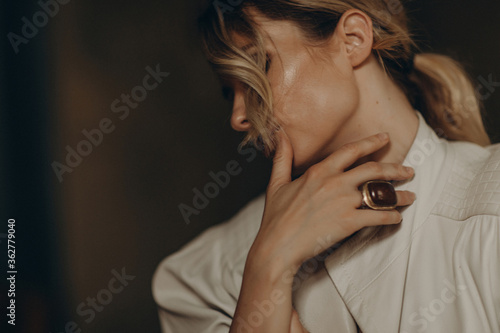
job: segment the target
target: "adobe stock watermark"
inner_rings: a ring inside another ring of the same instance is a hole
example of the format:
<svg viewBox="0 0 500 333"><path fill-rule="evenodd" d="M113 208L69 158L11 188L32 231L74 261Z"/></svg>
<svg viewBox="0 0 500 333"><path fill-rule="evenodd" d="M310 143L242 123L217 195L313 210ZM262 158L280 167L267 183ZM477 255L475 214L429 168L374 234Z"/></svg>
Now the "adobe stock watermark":
<svg viewBox="0 0 500 333"><path fill-rule="evenodd" d="M60 6L68 4L71 0L41 0L37 2L41 10L36 11L31 18L31 20L24 16L21 19L23 24L20 33L8 32L7 37L16 55L19 53L19 48L21 44L26 44L38 34L40 29L44 28L48 23L50 19L55 17L60 12Z"/></svg>
<svg viewBox="0 0 500 333"><path fill-rule="evenodd" d="M301 283L311 276L317 272L321 264L324 260L344 243L345 239L336 243L333 243L333 238L330 233L322 238L317 237L317 242L318 244L315 248L313 254L314 256L303 262L297 272L293 272L292 270L288 270L282 274L282 281L286 283L292 283L292 292L296 291L300 287Z"/></svg>
<svg viewBox="0 0 500 333"><path fill-rule="evenodd" d="M226 188L229 184L232 177L239 175L243 169L240 163L236 160L232 160L226 163L225 170L221 170L217 172L210 171L208 174L211 180L201 187L201 190L196 187L191 190L194 194L192 201L192 206L181 202L178 206L180 212L186 224L191 223L190 219L192 215L199 215L201 211L207 207L212 199L216 198L220 194L221 190ZM238 153L246 157L246 162L251 163L257 155L257 151L261 150L254 147L247 147L249 148L238 149Z"/></svg>
<svg viewBox="0 0 500 333"><path fill-rule="evenodd" d="M213 5L217 11L220 11L223 16L226 12L230 12L234 11L235 7L239 6L244 0L214 0Z"/></svg>
<svg viewBox="0 0 500 333"><path fill-rule="evenodd" d="M258 309L251 312L247 315L246 319L239 317L236 320L237 333L252 333L254 329L262 325L264 321L264 317L269 318L275 310L277 305L283 304L286 300L283 291L276 289L271 291L269 298L270 299L259 302L255 300L251 303Z"/></svg>
<svg viewBox="0 0 500 333"><path fill-rule="evenodd" d="M493 95L500 86L500 82L495 81L492 72L486 78L481 75L477 77L478 84L474 87L475 95L469 95L461 102L456 102L449 108L445 108L445 120L450 123L454 123L457 126L462 126L464 122L468 120L474 114L477 107L477 99L478 99L484 102ZM438 135L440 137L447 139L442 129L436 129L435 131Z"/></svg>
<svg viewBox="0 0 500 333"><path fill-rule="evenodd" d="M333 237L329 234L322 238L317 239L318 244L314 250L314 256L303 263L297 272L293 272L291 269L284 272L281 277L282 281L292 285L291 291L292 293L300 287L302 281L304 281L318 270L320 264L336 249L341 246L342 241L332 245ZM252 303L256 309L248 314L245 318L236 318L236 331L239 333L251 333L263 324L265 318L269 318L275 310L277 305L283 304L285 300L283 291L279 289L273 289L270 294L268 299L260 301L253 300Z"/></svg>
<svg viewBox="0 0 500 333"><path fill-rule="evenodd" d="M445 286L441 291L439 297L432 300L424 307L419 307L419 310L414 312L409 315L408 320L409 324L417 329L417 332L422 332L426 331L430 323L434 322L445 310L448 305L454 303L457 299L467 287L464 285L454 285L445 278L443 282ZM401 333L407 333L409 332L403 331Z"/></svg>
<svg viewBox="0 0 500 333"><path fill-rule="evenodd" d="M500 87L500 82L494 81L493 79L493 75L491 72L486 80L483 76L478 76L478 81L481 83L476 86L476 91L478 94L479 98L483 101L487 100L496 90L496 88Z"/></svg>
<svg viewBox="0 0 500 333"><path fill-rule="evenodd" d="M119 273L114 269L110 272L113 276L109 281L106 287L98 291L95 297L87 297L85 301L81 302L76 308L76 312L80 317L84 318L85 323L90 324L95 318L97 313L103 312L105 306L109 305L113 301L114 297L122 292L129 284L129 282L134 280L135 276L126 274L124 266ZM82 328L74 321L70 321L65 324L64 330L59 333L82 333Z"/></svg>
<svg viewBox="0 0 500 333"><path fill-rule="evenodd" d="M63 174L70 173L83 162L83 159L91 154L95 148L102 144L104 140L105 134L111 134L117 127L110 118L105 117L100 120L97 127L89 130L84 128L81 132L84 138L78 142L74 148L69 145L65 147L67 153L64 162L53 161L51 165L54 172L59 182L63 183ZM118 115L119 120L124 120L129 117L131 109L136 109L147 97L149 92L157 88L170 73L161 71L159 63L155 68L148 66L144 69L147 73L143 78L141 84L132 88L129 94L122 93L121 96L113 101L110 106L111 112Z"/></svg>

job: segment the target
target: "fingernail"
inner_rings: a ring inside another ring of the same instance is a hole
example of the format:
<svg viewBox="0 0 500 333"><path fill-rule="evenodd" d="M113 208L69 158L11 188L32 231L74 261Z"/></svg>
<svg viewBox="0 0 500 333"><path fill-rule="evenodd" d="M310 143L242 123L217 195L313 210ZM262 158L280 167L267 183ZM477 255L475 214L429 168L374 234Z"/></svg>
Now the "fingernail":
<svg viewBox="0 0 500 333"><path fill-rule="evenodd" d="M405 167L406 172L410 174L413 173L414 169L410 167Z"/></svg>
<svg viewBox="0 0 500 333"><path fill-rule="evenodd" d="M388 138L388 133L384 132L385 133L379 133L378 136L381 140L384 140Z"/></svg>

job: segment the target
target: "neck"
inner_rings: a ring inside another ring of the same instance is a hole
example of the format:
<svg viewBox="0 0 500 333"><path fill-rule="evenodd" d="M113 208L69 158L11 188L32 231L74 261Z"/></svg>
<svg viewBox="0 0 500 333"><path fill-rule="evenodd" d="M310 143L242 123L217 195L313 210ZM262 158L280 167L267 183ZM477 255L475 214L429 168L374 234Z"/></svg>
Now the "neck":
<svg viewBox="0 0 500 333"><path fill-rule="evenodd" d="M340 136L344 142L351 142L382 132L388 132L390 139L390 143L382 149L359 161L358 164L371 160L387 163L402 163L409 151L417 133L419 120L403 91L387 76L372 55L366 63L353 71L358 84L360 100L358 107L344 128Z"/></svg>

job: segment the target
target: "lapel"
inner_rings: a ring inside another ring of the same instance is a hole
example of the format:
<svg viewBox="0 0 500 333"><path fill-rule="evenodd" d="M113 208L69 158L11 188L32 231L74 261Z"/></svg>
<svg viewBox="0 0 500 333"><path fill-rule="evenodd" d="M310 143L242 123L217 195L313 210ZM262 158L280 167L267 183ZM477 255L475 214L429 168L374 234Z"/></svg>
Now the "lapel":
<svg viewBox="0 0 500 333"><path fill-rule="evenodd" d="M418 111L419 128L415 139L403 164L415 168L415 176L412 180L399 184L394 184L397 190L409 190L417 193L417 199L413 205L402 209L403 221L397 225L364 228L348 240L325 260L325 268L328 275L353 318L363 332L398 332L404 300L406 278L409 262L409 255L412 250L412 239L427 219L434 205L438 200L446 181L446 177L442 177L451 166L453 161L448 142L439 138L426 123Z"/></svg>

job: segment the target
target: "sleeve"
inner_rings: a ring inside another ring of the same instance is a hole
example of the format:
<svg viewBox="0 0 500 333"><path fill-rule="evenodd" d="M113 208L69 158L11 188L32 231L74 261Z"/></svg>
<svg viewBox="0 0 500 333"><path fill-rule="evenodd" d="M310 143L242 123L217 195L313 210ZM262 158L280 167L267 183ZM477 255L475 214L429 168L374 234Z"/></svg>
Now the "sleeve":
<svg viewBox="0 0 500 333"><path fill-rule="evenodd" d="M455 243L454 265L455 275L458 281L463 285L464 292L461 303L462 311L467 314L476 313L481 320L484 331L500 332L500 217L496 216L481 215L469 218L462 226ZM462 323L466 327L468 323Z"/></svg>
<svg viewBox="0 0 500 333"><path fill-rule="evenodd" d="M223 284L223 275L226 270L220 259L223 253L221 253L222 247L216 244L210 245L214 232L210 230L189 243L180 251L164 259L160 264L153 278L153 295L158 307L160 323L164 333L191 332L228 332L236 304L236 300L229 293Z"/></svg>
<svg viewBox="0 0 500 333"><path fill-rule="evenodd" d="M263 197L259 197L229 221L208 229L175 253L165 258L159 265L154 274L152 281L152 288L153 296L158 308L160 322L163 333L176 333L203 332L216 333L229 332L230 327L239 296L246 257L260 225L264 203Z"/></svg>

